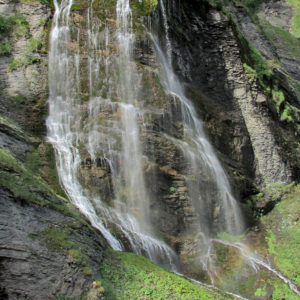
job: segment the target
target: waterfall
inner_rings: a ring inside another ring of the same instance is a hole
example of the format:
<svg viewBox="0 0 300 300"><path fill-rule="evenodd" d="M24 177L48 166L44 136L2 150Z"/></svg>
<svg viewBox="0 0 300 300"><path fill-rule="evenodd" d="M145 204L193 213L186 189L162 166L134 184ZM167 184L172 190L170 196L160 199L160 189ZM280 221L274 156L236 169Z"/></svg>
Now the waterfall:
<svg viewBox="0 0 300 300"><path fill-rule="evenodd" d="M118 0L116 8L116 30L111 30L108 23L101 27L103 22L96 17L93 8L93 1L88 8L85 28L77 27L71 24L69 18L73 0L62 0L60 4L54 0L55 14L50 37L49 70L49 116L47 120L48 138L55 149L59 178L69 198L103 235L113 249L120 250L126 249L145 256L158 263L170 264L174 268L176 254L165 243L155 237L149 218L149 198L145 185L143 169L143 156L140 141L140 132L138 121L143 115L138 102L140 76L132 59L132 49L135 37L132 30L132 18L128 0ZM117 49L110 49L110 41L115 41ZM85 73L86 83L80 76ZM97 185L102 184L100 191Z"/></svg>
<svg viewBox="0 0 300 300"><path fill-rule="evenodd" d="M166 50L164 52L161 46L161 41L159 41L156 32L150 33L153 42L157 52L162 72L161 79L167 93L173 96L175 101L179 101L181 108L181 117L183 121L184 131L183 139L179 140L171 136L167 137L179 146L183 153L189 170L189 175L192 175L193 180L187 179L189 193L198 212L202 213L199 218L200 225L204 233L209 236L211 232L210 228L213 228L213 224L209 222L208 215L210 214L209 210L213 209L209 195L212 189L217 192L217 200L221 205L220 211L215 212L221 220L220 225L215 232L225 231L231 234L238 234L244 231L243 219L237 202L232 193L228 179L218 159L212 146L208 140L204 131L203 126L197 115L194 107L190 100L185 96L184 88L175 73L172 67L172 47L168 32L169 30L167 17L165 8L162 0L161 1L161 7L162 23L164 26L165 35L164 42L166 46ZM206 177L210 179L210 185L208 188L200 184L203 179L200 169L204 172Z"/></svg>
<svg viewBox="0 0 300 300"><path fill-rule="evenodd" d="M105 227L103 223L97 214L86 193L82 188L77 178L77 170L81 161L79 151L76 147L76 142L80 139L81 107L78 101L78 86L73 83L79 73L78 66L78 55L70 56L66 44L70 42L70 38L69 15L72 4L72 0L63 0L60 5L54 0L55 12L50 39L49 66L49 116L47 120L48 138L54 147L56 153L58 173L63 186L67 194L72 201L91 222L93 226L100 230L113 249L121 250L122 246Z"/></svg>
<svg viewBox="0 0 300 300"><path fill-rule="evenodd" d="M162 108L154 108L141 97L142 77L133 58L134 46L136 38L133 28L132 13L129 0L116 0L115 20L108 17L98 18L93 5L105 5L105 1L97 3L92 0L83 17L78 14L70 17L73 0L63 0L59 3L54 0L55 11L50 38L49 67L49 116L47 120L48 139L55 149L57 168L60 181L70 200L90 221L92 225L99 230L112 248L116 250L128 250L144 256L159 264L169 264L172 270L176 270L176 255L169 245L157 237L152 214L153 197L147 184L145 166L150 166L157 162L147 152L143 143L143 135L155 132L152 128L147 131L153 124L147 124L150 112L170 117L164 119L166 126L161 126L160 138L172 145L179 151L182 158L182 173L180 178L175 179L186 185L178 187L188 195L179 200L188 202L192 221L187 224L182 224L184 237L192 238L200 263L213 282L217 271L214 265L213 243L216 242L236 248L255 271L261 265L286 282L292 290L299 294L295 286L281 274L261 260L250 255L242 244L230 243L217 238L218 233L225 232L235 235L240 233L245 229L238 204L233 195L225 172L205 134L202 124L191 101L186 97L184 89L172 66L172 43L167 15L169 11L163 0L159 0L163 38L154 28L149 28L149 35L156 51L161 83L168 98L174 107L174 112L165 102ZM182 125L175 134L168 127L174 120L178 120ZM157 184L154 178L150 183Z"/></svg>
<svg viewBox="0 0 300 300"><path fill-rule="evenodd" d="M139 120L143 120L143 105L138 101L141 77L132 58L135 36L132 29L132 14L128 0L118 0L116 8L116 30L112 30L107 23L104 29L99 30L101 25L94 15L93 5L88 6L86 28L77 28L71 25L69 18L73 0L63 0L60 4L54 0L55 14L50 37L49 70L49 116L47 120L48 138L55 148L59 178L69 198L104 236L113 249L120 250L127 249L146 256L155 262L167 262L174 265L175 254L164 242L156 238L152 228L149 194L147 190L144 177L143 162L148 159L143 153ZM225 173L204 133L193 106L185 96L182 86L172 69L172 51L166 11L161 0L161 5L165 35L166 56L163 52L157 39L153 34L153 39L161 66L163 82L166 91L180 107L184 130L184 136L181 140L165 133L165 137L181 149L187 166L185 178L189 195L197 217L195 224L198 237L199 248L203 253L201 259L205 269L209 272L213 269L211 260L209 240L213 233L224 231L234 234L239 233L243 228L239 210L231 191ZM104 181L103 168L110 174L111 179L105 179L106 193L99 193L96 186L89 187L95 180L87 173L92 171ZM220 229L213 224L213 219L219 219ZM118 46L113 51L110 46L111 40ZM88 79L85 83L81 77L82 71ZM215 195L214 204L210 199L212 190ZM202 183L203 174L207 181Z"/></svg>
<svg viewBox="0 0 300 300"><path fill-rule="evenodd" d="M173 143L179 146L185 158L185 162L189 170L188 174L194 179L187 178L189 195L198 214L197 223L194 229L198 234L194 237L199 248L199 259L203 267L207 272L210 277L212 283L214 283L214 278L217 274L214 265L214 260L213 243L216 242L236 249L253 270L257 273L260 268L264 268L284 282L295 294L300 295L300 292L296 285L274 268L255 255L251 254L247 246L239 242L232 242L215 238L218 233L225 232L234 235L244 232L245 227L240 209L238 204L232 193L227 176L218 159L212 146L206 136L201 122L198 117L194 107L190 100L185 95L184 88L175 73L172 66L172 44L170 39L168 22L164 0L160 0L160 26L163 25L164 29L164 37L159 39L159 33L155 30L155 26L148 28L150 37L154 44L157 53L161 71L161 80L166 92L174 97L174 101L179 102L181 109L181 117L183 121L184 135L181 139L165 134L166 138L170 139ZM214 231L213 219L209 217L210 212L215 209L210 196L211 190L217 191L217 200L221 205L217 213L220 221ZM205 170L205 175L210 178L210 187L201 184L204 175L198 170ZM240 298L246 299L238 295L231 294ZM175 1L171 1L172 6Z"/></svg>
<svg viewBox="0 0 300 300"><path fill-rule="evenodd" d="M240 211L239 206L232 193L228 179L217 157L213 148L205 135L202 123L199 119L193 105L185 95L184 88L172 68L172 46L169 35L169 29L165 6L163 0L160 0L160 26L164 26L164 33L163 38L158 39L158 33L152 28L149 33L156 50L160 64L161 72L161 80L166 92L173 97L175 102L179 103L181 118L183 122L183 138L181 139L165 134L166 138L179 147L184 157L187 168L186 173L186 181L188 189L188 194L195 210L196 216L193 230L197 233L195 242L199 248L199 259L203 267L209 273L212 283L214 275L214 266L212 244L212 238L221 232L226 232L233 235L243 232L244 228L243 219Z"/></svg>

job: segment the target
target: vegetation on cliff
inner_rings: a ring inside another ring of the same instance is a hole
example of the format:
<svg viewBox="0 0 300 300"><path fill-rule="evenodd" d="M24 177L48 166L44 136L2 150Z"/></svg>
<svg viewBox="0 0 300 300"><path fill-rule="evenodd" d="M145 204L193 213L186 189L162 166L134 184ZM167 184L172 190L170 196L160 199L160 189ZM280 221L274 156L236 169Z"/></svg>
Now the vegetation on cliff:
<svg viewBox="0 0 300 300"><path fill-rule="evenodd" d="M176 299L181 300L185 299L189 300L198 299L231 299L232 297L228 295L225 296L218 292L186 279L182 278L177 275L168 272L154 264L145 258L131 253L121 252L112 252L110 251L106 253L104 261L100 268L102 276L101 282L104 289L104 294L107 299L157 299Z"/></svg>

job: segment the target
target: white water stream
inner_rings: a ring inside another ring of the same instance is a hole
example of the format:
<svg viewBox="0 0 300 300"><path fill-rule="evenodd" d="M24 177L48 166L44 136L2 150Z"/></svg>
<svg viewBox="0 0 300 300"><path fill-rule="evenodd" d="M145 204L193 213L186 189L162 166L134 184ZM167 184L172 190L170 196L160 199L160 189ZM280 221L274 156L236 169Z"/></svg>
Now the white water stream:
<svg viewBox="0 0 300 300"><path fill-rule="evenodd" d="M88 8L86 28L72 28L69 17L73 0L63 0L59 3L54 0L55 12L50 38L49 67L49 116L47 120L48 139L55 148L59 178L69 198L103 235L113 249L118 250L130 249L134 252L146 256L156 263L169 263L175 271L176 256L172 249L156 237L151 226L150 200L144 177L143 161L148 159L144 156L141 141L141 127L140 123L143 119L143 110L138 100L141 79L136 66L132 59L132 54L135 37L132 28L132 16L128 0L118 0L116 9L117 17L114 32L105 24L105 30L99 31L101 25L94 16L92 5ZM165 34L165 52L154 32L151 35L161 67L162 80L166 93L173 96L174 101L180 105L184 136L181 140L167 134L164 136L180 149L184 157L187 168L185 178L189 197L196 212L197 220L195 226L197 246L201 254L199 258L204 268L210 275L213 283L214 271L212 244L217 233L226 231L231 234L237 234L243 231L244 226L239 208L232 194L228 180L224 171L204 133L201 123L191 102L186 98L183 87L172 69L172 47L169 35L168 22L163 0L160 0ZM99 174L98 165L106 165L111 173L111 183L107 184L110 193L114 196L110 203L105 202L96 191L82 184L82 172L90 160L94 173ZM294 292L299 293L295 286L279 273L263 262L248 255L242 255L252 263L254 269L260 264L286 282ZM110 45L112 41L117 45L117 49L112 49ZM84 84L82 76L88 79ZM210 198L214 193L214 201Z"/></svg>
<svg viewBox="0 0 300 300"><path fill-rule="evenodd" d="M59 4L54 0L55 14L50 37L49 72L49 116L47 120L48 138L55 149L59 176L62 184L71 201L88 217L94 227L99 229L113 249L120 250L124 249L122 243L107 229L114 227L114 231L122 235L127 241L134 252L148 257L153 261L167 263L174 267L175 253L163 242L154 237L149 220L149 201L145 186L144 176L142 168L142 156L137 118L139 114L137 99L140 78L137 73L135 64L130 57L135 36L132 31L131 12L129 5L129 0L117 0L117 30L112 35L106 26L104 39L99 32L99 24L95 21L92 5L88 8L87 28L74 29L70 24L69 15L73 0L64 0ZM106 205L98 195L82 185L79 180L81 168L87 164L84 158L90 159L93 165L99 164L97 158L101 152L100 164L107 164L110 168L115 199L111 206ZM113 60L108 59L109 45L110 39L115 39L119 48ZM86 68L88 75L88 95L84 94L81 82L81 72ZM114 113L115 120L104 120L101 124L101 117L108 111ZM84 43L85 48L81 47L81 30L87 30ZM83 94L87 97L87 101L82 101ZM103 96L103 90L106 86L106 96ZM104 74L100 68L105 65ZM88 58L83 61L85 55Z"/></svg>
<svg viewBox="0 0 300 300"><path fill-rule="evenodd" d="M164 1L160 0L160 10L162 18L162 23L164 27L165 37L163 42L165 46L165 51L162 50L161 42L153 32L149 33L157 51L161 67L162 73L161 77L167 92L180 101L184 124L184 140L176 140L172 137L165 136L170 139L175 143L180 145L189 167L192 171L193 177L198 179L189 183L190 198L194 199L194 204L200 211L204 211L204 215L200 215L199 220L199 232L197 238L200 242L199 247L202 248L200 259L204 268L209 275L212 283L214 283L215 270L214 265L214 255L212 243L216 242L237 249L245 260L256 273L261 266L283 281L295 293L300 296L300 292L296 285L289 280L285 276L258 257L254 256L250 251L247 246L239 242L235 243L215 238L211 234L209 227L214 227L205 216L209 207L206 204L210 199L203 197L203 188L197 184L201 179L198 174L200 169L204 167L209 172L214 183L214 189L218 190L218 195L222 205L219 213L224 221L225 227L219 227L216 232L226 232L234 235L240 233L244 230L244 226L243 221L239 207L233 195L226 175L211 146L204 133L202 124L198 118L193 105L185 95L184 88L173 70L172 63L172 44L169 37L169 28ZM246 299L241 296L233 293L228 293L242 299Z"/></svg>

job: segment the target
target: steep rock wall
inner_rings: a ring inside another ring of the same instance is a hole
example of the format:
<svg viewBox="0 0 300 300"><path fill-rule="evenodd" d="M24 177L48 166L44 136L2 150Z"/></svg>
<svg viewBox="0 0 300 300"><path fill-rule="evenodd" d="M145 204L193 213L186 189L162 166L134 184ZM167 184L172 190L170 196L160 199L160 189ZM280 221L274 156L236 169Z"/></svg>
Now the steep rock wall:
<svg viewBox="0 0 300 300"><path fill-rule="evenodd" d="M46 103L48 92L48 72L47 68L48 52L48 38L51 22L52 9L46 2L32 1L2 1L0 5L0 20L1 24L0 41L0 148L0 204L1 210L0 251L0 299L50 299L62 295L68 297L78 297L89 291L100 298L102 293L92 288L92 282L100 277L99 266L103 258L102 253L107 246L103 239L65 198L64 192L60 189L55 168L55 160L53 150L45 140L45 118L47 110Z"/></svg>
<svg viewBox="0 0 300 300"><path fill-rule="evenodd" d="M240 191L250 192L253 184L263 188L270 184L277 182L287 183L298 178L299 163L297 157L297 125L299 121L296 116L293 126L276 112L272 103L274 96L269 89L262 88L257 78L251 78L245 64L249 63L248 57L252 55L253 49L247 40L240 35L240 31L261 51L265 50L266 54L280 59L280 52L283 48L276 48L271 42L257 27L243 9L233 5L229 6L230 12L226 15L211 6L205 1L190 3L183 1L178 5L170 1L168 5L170 14L171 34L172 41L175 45L174 56L174 62L177 72L186 83L187 90L199 107L199 113L202 117L213 142L219 153L231 158L225 162L229 167L229 175L236 174L240 176L232 176L236 182L240 182ZM293 85L293 81L282 68L274 66L269 67L272 77L265 85L283 91L286 100L298 110L298 95ZM262 5L259 13L262 17L268 15L270 20L274 9L278 16L276 20L281 19L281 14L291 13L291 7L287 4L280 4L271 1ZM297 56L291 57L293 67L289 68L285 65L292 77L293 69L298 67ZM245 177L250 184L245 186ZM236 19L241 21L235 25Z"/></svg>
<svg viewBox="0 0 300 300"><path fill-rule="evenodd" d="M245 50L230 19L204 1L189 2L181 1L180 6L173 2L169 2L171 36L174 47L174 64L177 72L185 82L187 94L194 102L218 153L238 189L242 199L270 183L279 182L286 183L298 177L299 163L297 156L294 125L280 118L270 104L270 97L259 84L257 78L252 78L243 66ZM81 295L82 291L90 288L92 280L99 275L97 267L102 259L102 249L106 247L99 236L86 225L81 229L75 218L51 207L25 201L16 191L6 186L2 180L1 185L1 206L3 210L3 247L1 254L1 267L3 282L1 293L3 297L36 297L35 290L43 297L62 295L73 297ZM139 30L134 53L136 61L140 63L138 70L143 79L141 93L147 108L142 135L145 155L150 158L144 165L149 192L154 195L151 206L153 212L152 221L162 233L171 238L171 242L178 251L187 252L193 248L193 243L184 245L180 237L193 223L196 216L189 202L183 171L183 156L174 144L164 138L163 132L181 138L182 126L174 99L165 95L159 81L153 46L143 30ZM46 46L50 8L37 2L5 3L0 5L4 15L8 17L16 14L26 17L25 32L16 36L12 33L5 41L12 41L12 51L0 56L1 74L1 113L17 122L22 128L39 135L45 133L44 125L45 101L47 97L47 50ZM286 99L294 104L297 100L296 93L287 73L297 80L297 60L291 59L284 60L283 50L278 54L275 49L265 37L260 37L261 42L257 45L258 33L249 18L247 28L243 31L244 20L247 16L237 7L233 6L231 12L240 29L256 47L273 57L279 57L281 52L287 72L275 68L274 74L279 89L283 89ZM38 148L43 161L40 172L50 184L55 184L58 178L49 178L49 166L45 161L45 143L36 137L28 139L21 130L3 120L0 129L0 145L15 156L20 165L25 163L32 148ZM103 199L109 203L115 197L111 187L111 171L99 158L94 165L85 153L81 153L84 159L80 172L80 181L90 189L100 193ZM72 19L76 27L86 22L86 5L79 1L74 4ZM55 238L58 249L51 249L53 232L65 241L71 240L71 247L63 250ZM103 123L118 117L118 112L109 110L100 112L99 118ZM274 2L270 1L261 10L261 14L268 17L270 11L274 12ZM29 52L30 38L40 39L42 43ZM2 178L17 171L1 165ZM69 250L81 251L86 257L86 263L80 263L75 253ZM86 100L87 85L82 81L82 101ZM289 17L283 19L283 28L290 28ZM284 5L284 14L290 16L290 6ZM107 3L107 9L113 11L114 1ZM38 194L47 199L47 192L37 190ZM109 20L111 28L115 26L113 14ZM77 51L76 45L70 43L70 51ZM35 278L36 283L27 282L29 276ZM102 53L104 57L114 53L112 44L112 53ZM82 69L84 76L86 67L83 62ZM82 270L88 266L92 269L93 276L88 269ZM152 186L154 176L158 184ZM82 41L87 33L83 30ZM56 185L56 192L62 193ZM171 119L170 110L175 118ZM79 45L84 49L84 43Z"/></svg>

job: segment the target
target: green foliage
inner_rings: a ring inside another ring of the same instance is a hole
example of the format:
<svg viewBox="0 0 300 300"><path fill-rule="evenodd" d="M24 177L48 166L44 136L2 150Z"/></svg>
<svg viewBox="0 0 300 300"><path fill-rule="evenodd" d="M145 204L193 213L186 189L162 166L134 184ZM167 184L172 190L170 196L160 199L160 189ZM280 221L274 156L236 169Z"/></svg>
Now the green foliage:
<svg viewBox="0 0 300 300"><path fill-rule="evenodd" d="M288 123L293 122L293 118L291 114L291 108L289 107L292 107L288 104L286 104L283 111L282 112L280 119L282 121L287 121Z"/></svg>
<svg viewBox="0 0 300 300"><path fill-rule="evenodd" d="M70 249L68 252L69 255L72 256L73 260L76 264L85 266L86 264L86 257L82 252L77 249Z"/></svg>
<svg viewBox="0 0 300 300"><path fill-rule="evenodd" d="M294 8L294 13L292 21L292 25L293 31L296 37L300 38L300 1L298 0L288 0L288 1Z"/></svg>
<svg viewBox="0 0 300 300"><path fill-rule="evenodd" d="M231 24L235 32L241 48L245 71L252 80L257 79L262 88L266 90L269 82L273 74L265 59L263 58L261 53L251 45L249 41L245 38L239 30L238 26L234 21L231 16L229 16Z"/></svg>
<svg viewBox="0 0 300 300"><path fill-rule="evenodd" d="M277 48L282 49L280 48L284 48L285 52L285 56L286 55L290 57L300 57L300 50L299 52L300 44L300 40L298 39L294 36L288 31L281 28L273 25L269 22L265 20L263 20L259 22L260 29L270 42L272 44Z"/></svg>
<svg viewBox="0 0 300 300"><path fill-rule="evenodd" d="M170 187L169 191L170 189L170 192L174 192L175 190L175 188L174 187Z"/></svg>
<svg viewBox="0 0 300 300"><path fill-rule="evenodd" d="M28 36L29 32L29 25L25 17L17 15L13 15L9 17L0 16L0 41L7 37L12 36L17 38L25 36Z"/></svg>
<svg viewBox="0 0 300 300"><path fill-rule="evenodd" d="M25 166L31 171L35 173L38 172L40 165L41 164L39 155L37 151L37 150L32 147L27 153L26 156Z"/></svg>
<svg viewBox="0 0 300 300"><path fill-rule="evenodd" d="M41 40L33 38L30 38L29 43L27 46L26 51L28 53L36 52L42 48L42 44Z"/></svg>
<svg viewBox="0 0 300 300"><path fill-rule="evenodd" d="M273 286L272 300L284 300L282 299L291 300L299 300L299 296L298 296L292 292L290 288L280 280L278 279L276 280L268 282Z"/></svg>
<svg viewBox="0 0 300 300"><path fill-rule="evenodd" d="M0 43L0 55L3 55L11 53L12 49L12 44L9 42L5 42L7 43Z"/></svg>
<svg viewBox="0 0 300 300"><path fill-rule="evenodd" d="M131 0L130 3L131 8L136 15L139 16L145 16L149 15L154 12L156 8L158 3L157 0L141 0L143 1L137 0Z"/></svg>
<svg viewBox="0 0 300 300"><path fill-rule="evenodd" d="M70 241L68 238L60 229L56 228L51 228L47 231L42 233L44 237L45 241L45 245L48 246L46 247L52 250L66 250L70 249L75 246L74 242Z"/></svg>
<svg viewBox="0 0 300 300"><path fill-rule="evenodd" d="M256 82L258 77L257 72L245 63L243 65L245 73L246 76L250 84L254 83Z"/></svg>
<svg viewBox="0 0 300 300"><path fill-rule="evenodd" d="M266 292L265 288L257 288L257 290L256 290L254 295L259 297L263 297L266 296L267 292Z"/></svg>
<svg viewBox="0 0 300 300"><path fill-rule="evenodd" d="M172 273L170 273L158 267L145 258L131 253L119 252L108 252L106 257L100 268L102 275L102 283L105 290L104 296L108 299L151 299L155 300L174 299L185 299L189 300L198 299L227 299L214 291L211 291L200 285L191 282Z"/></svg>
<svg viewBox="0 0 300 300"><path fill-rule="evenodd" d="M17 15L13 15L9 17L0 16L0 41L2 40L6 37L13 36L15 37L28 36L29 32L29 25L25 17Z"/></svg>
<svg viewBox="0 0 300 300"><path fill-rule="evenodd" d="M0 54L7 54L11 53L12 49L12 43L9 41L1 42L5 39L10 38L30 37L29 29L29 25L25 17L17 15L13 15L9 17L0 16ZM20 57L12 59L8 62L8 71L11 71L17 69L22 66L26 66L33 63L39 61L39 58L32 56L32 53L39 51L42 47L42 43L40 39L31 38L30 39L23 57Z"/></svg>
<svg viewBox="0 0 300 300"><path fill-rule="evenodd" d="M25 67L29 65L37 62L41 60L40 59L36 57L32 57L28 54L25 55L27 56L20 58L12 59L8 61L8 70L11 71L20 68L21 66Z"/></svg>
<svg viewBox="0 0 300 300"><path fill-rule="evenodd" d="M280 107L281 105L285 100L285 98L283 92L281 91L282 90L278 91L278 87L275 86L273 90L272 91L272 99L275 104L276 104L276 108L278 112L280 111Z"/></svg>
<svg viewBox="0 0 300 300"><path fill-rule="evenodd" d="M8 70L11 71L19 68L20 67L24 65L24 63L23 59L19 58L15 58L17 59L12 59L8 61Z"/></svg>
<svg viewBox="0 0 300 300"><path fill-rule="evenodd" d="M275 264L278 270L280 271L297 285L300 286L299 266L300 264L300 253L299 249L300 241L300 225L299 221L300 201L300 185L287 185L277 184L273 189L283 193L282 200L278 203L270 214L262 218L263 223L267 229L267 236L266 238L268 246L268 250L271 255L273 255Z"/></svg>

